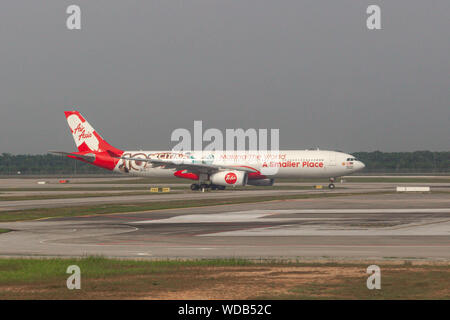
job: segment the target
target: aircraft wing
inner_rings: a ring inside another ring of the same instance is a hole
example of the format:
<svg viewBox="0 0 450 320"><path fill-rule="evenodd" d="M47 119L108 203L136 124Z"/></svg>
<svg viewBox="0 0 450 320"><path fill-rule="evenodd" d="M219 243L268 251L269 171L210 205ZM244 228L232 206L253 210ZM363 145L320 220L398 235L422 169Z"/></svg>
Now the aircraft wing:
<svg viewBox="0 0 450 320"><path fill-rule="evenodd" d="M232 170L248 172L257 172L256 170L246 167L219 165L200 163L196 163L189 159L172 160L150 159L134 158L124 157L120 157L120 159L132 161L137 161L151 163L153 167L160 167L164 168L169 169L173 168L179 170L188 170L192 172L198 172L207 173L216 172L222 170ZM198 159L193 161L199 161Z"/></svg>

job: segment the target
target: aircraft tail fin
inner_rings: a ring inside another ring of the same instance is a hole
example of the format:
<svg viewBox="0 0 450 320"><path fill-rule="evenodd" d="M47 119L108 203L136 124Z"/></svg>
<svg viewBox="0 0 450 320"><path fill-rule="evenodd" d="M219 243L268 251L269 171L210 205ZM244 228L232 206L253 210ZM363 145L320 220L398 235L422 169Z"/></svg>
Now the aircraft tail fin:
<svg viewBox="0 0 450 320"><path fill-rule="evenodd" d="M114 154L120 154L122 151L112 146L102 138L90 124L86 120L78 111L65 111L65 115L74 140L79 152L107 152L109 155Z"/></svg>

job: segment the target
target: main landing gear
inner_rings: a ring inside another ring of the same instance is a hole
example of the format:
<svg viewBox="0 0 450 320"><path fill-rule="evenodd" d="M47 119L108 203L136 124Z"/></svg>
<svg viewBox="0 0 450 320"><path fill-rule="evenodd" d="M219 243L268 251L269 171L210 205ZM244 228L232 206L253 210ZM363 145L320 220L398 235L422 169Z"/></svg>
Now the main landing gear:
<svg viewBox="0 0 450 320"><path fill-rule="evenodd" d="M190 188L191 188L192 191L196 191L199 190L200 186L199 184L191 184Z"/></svg>
<svg viewBox="0 0 450 320"><path fill-rule="evenodd" d="M329 189L335 189L335 185L334 184L335 178L332 177L329 179L330 183L328 186Z"/></svg>
<svg viewBox="0 0 450 320"><path fill-rule="evenodd" d="M196 191L201 190L202 192L207 191L210 187L211 189L212 190L225 190L225 186L222 186L210 184L201 183L203 184L193 184L191 185L191 189L192 191Z"/></svg>

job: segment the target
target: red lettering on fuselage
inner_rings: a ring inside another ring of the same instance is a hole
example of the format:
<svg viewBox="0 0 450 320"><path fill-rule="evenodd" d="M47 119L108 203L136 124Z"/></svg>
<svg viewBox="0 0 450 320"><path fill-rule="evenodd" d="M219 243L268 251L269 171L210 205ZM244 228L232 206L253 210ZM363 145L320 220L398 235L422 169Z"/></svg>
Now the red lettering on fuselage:
<svg viewBox="0 0 450 320"><path fill-rule="evenodd" d="M323 168L324 165L323 162L317 162L305 161L302 163L302 167L315 168L313 167L318 168Z"/></svg>
<svg viewBox="0 0 450 320"><path fill-rule="evenodd" d="M298 167L307 168L321 168L325 167L323 162L318 162L304 161L303 163L299 162L289 161L286 161L282 162L268 162L270 163L264 162L261 167L268 167L285 168L289 168L293 167L294 168Z"/></svg>

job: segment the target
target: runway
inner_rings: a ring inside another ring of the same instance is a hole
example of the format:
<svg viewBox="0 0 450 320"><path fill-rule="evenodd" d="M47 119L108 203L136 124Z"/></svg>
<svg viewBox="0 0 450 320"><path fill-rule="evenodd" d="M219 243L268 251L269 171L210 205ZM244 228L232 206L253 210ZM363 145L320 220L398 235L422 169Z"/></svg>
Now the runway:
<svg viewBox="0 0 450 320"><path fill-rule="evenodd" d="M28 200L14 201L0 201L0 211L19 210L37 208L46 208L63 207L77 205L85 205L123 203L139 203L182 200L221 199L237 198L261 196L275 196L286 195L305 194L333 192L335 193L350 192L350 189L344 189L337 191L332 191L326 190L316 191L311 189L309 190L251 190L231 191L204 192L206 193L188 191L177 193L159 193L151 194L151 193L135 195L131 194L123 195L118 194L113 196L97 197L73 198ZM356 190L354 192L362 192Z"/></svg>
<svg viewBox="0 0 450 320"><path fill-rule="evenodd" d="M0 211L21 210L39 208L51 208L87 205L116 204L141 203L188 200L219 199L225 199L238 198L280 196L293 195L322 194L331 193L335 194L356 193L363 193L368 192L363 190L355 188L347 188L349 189L330 190L252 190L205 192L206 193L189 191L177 193L169 193L150 194L152 193L133 195L118 195L91 197L75 198L45 199L13 201L0 201ZM392 189L378 188L371 191L393 191Z"/></svg>
<svg viewBox="0 0 450 320"><path fill-rule="evenodd" d="M295 199L254 203L164 210L123 214L115 214L8 223L0 223L0 228L14 231L0 235L0 256L72 256L99 255L124 258L180 258L184 259L201 258L226 258L235 257L259 259L389 259L399 258L445 260L450 260L450 198L448 193L404 194L375 194L345 195L334 198Z"/></svg>
<svg viewBox="0 0 450 320"><path fill-rule="evenodd" d="M284 189L267 189L263 188L236 190L230 188L224 191L210 192L193 192L189 190L189 184L167 184L163 185L155 184L151 186L170 186L178 188L169 193L149 193L149 186L145 184L117 183L124 179L117 178L106 180L106 178L100 179L85 178L76 180L70 184L59 184L55 181L50 181L50 184L42 185L37 185L38 179L0 179L0 206L0 212L5 211L41 208L52 208L85 205L145 203L168 201L196 200L209 199L223 199L253 197L290 195L334 193L333 194L380 192L393 192L397 183L337 183L336 190L329 190L323 182L324 189L314 191L312 182L276 183ZM434 190L450 191L450 183L431 182L426 184ZM1 199L10 196L30 197L30 199L13 200ZM82 196L77 198L63 197L70 194ZM54 196L54 199L38 198L44 196ZM407 183L408 185L425 185L422 183ZM439 181L440 177L437 177L435 181ZM109 194L102 197L101 194ZM117 190L111 188L122 188ZM133 181L131 178L126 181Z"/></svg>

